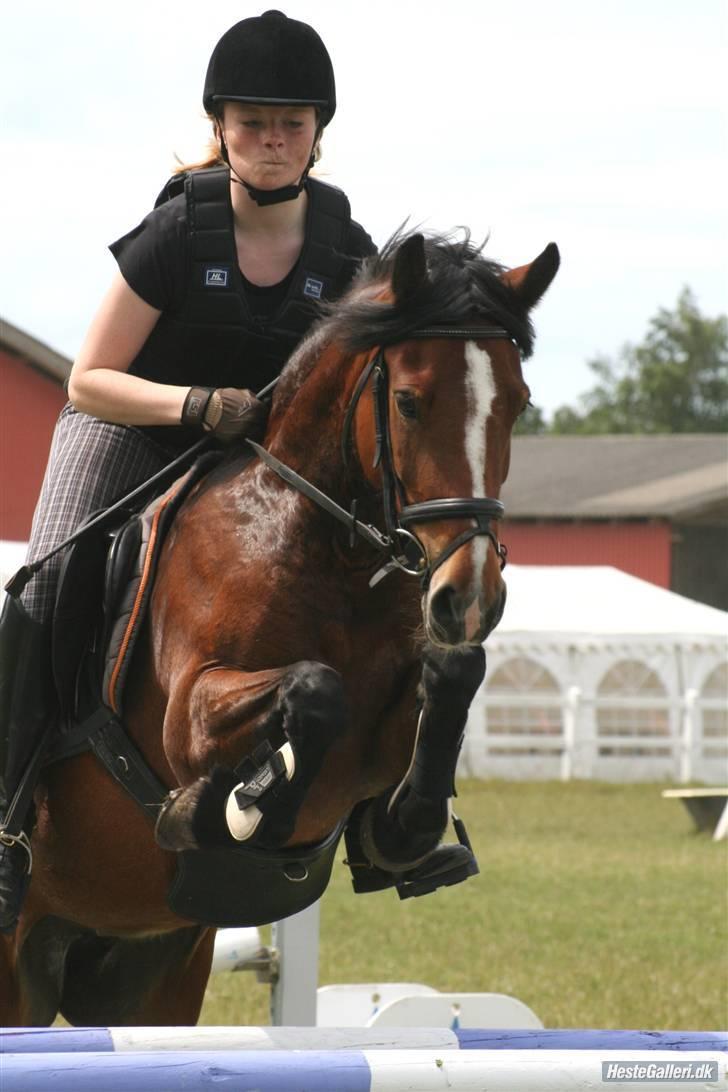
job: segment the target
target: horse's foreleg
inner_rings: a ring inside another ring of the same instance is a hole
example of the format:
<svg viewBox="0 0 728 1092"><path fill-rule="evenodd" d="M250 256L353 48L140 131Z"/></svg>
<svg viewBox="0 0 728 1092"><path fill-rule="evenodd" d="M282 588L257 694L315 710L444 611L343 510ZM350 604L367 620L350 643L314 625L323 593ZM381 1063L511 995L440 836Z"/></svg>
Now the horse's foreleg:
<svg viewBox="0 0 728 1092"><path fill-rule="evenodd" d="M225 846L248 840L266 846L282 846L292 835L297 814L331 744L344 731L347 722L342 681L337 672L319 663L305 660L281 670L248 675L228 670L203 673L187 695L186 708L193 711L188 734L197 741L187 748L188 773L208 771L191 784L171 795L157 823L157 839L162 848L177 849ZM175 710L165 720L174 721Z"/></svg>
<svg viewBox="0 0 728 1092"><path fill-rule="evenodd" d="M17 1026L22 1023L21 1014L21 998L16 966L16 960L13 937L9 935L0 936L0 1026Z"/></svg>
<svg viewBox="0 0 728 1092"><path fill-rule="evenodd" d="M409 769L398 786L371 802L362 815L359 834L364 852L371 863L380 868L393 872L415 867L427 859L437 847L448 824L450 799L454 794L455 772L470 703L484 676L485 656L481 647L446 652L428 645L425 651L419 693L421 707L416 741Z"/></svg>

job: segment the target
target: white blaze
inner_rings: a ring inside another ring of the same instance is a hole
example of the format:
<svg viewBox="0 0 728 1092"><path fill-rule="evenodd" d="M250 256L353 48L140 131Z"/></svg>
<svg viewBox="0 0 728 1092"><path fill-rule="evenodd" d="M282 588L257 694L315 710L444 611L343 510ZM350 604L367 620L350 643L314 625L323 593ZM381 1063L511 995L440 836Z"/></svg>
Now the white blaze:
<svg viewBox="0 0 728 1092"><path fill-rule="evenodd" d="M496 393L496 388L491 361L487 352L479 347L472 341L467 341L465 348L465 358L467 365L465 383L468 402L465 430L465 451L470 468L472 481L472 497L485 498L485 479L487 423ZM490 540L484 535L472 539L473 575L473 594L478 592L478 581L484 567Z"/></svg>

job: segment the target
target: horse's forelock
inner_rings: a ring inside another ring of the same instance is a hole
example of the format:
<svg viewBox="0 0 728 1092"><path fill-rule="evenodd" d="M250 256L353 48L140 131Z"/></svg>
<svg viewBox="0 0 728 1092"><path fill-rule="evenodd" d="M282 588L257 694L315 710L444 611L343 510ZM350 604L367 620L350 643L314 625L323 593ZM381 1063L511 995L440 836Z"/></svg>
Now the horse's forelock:
<svg viewBox="0 0 728 1092"><path fill-rule="evenodd" d="M533 347L533 330L525 307L514 290L501 280L505 267L482 255L484 244L474 245L467 230L462 228L461 235L431 235L424 238L428 275L422 287L401 304L391 293L392 272L398 249L408 236L400 230L391 237L379 253L364 260L347 294L339 300L323 305L321 317L291 356L282 373L274 403L275 409L284 409L310 373L321 353L329 343L338 342L347 355L401 342L422 327L437 325L464 325L477 321L503 326L518 344L524 356L529 356Z"/></svg>
<svg viewBox="0 0 728 1092"><path fill-rule="evenodd" d="M424 241L428 275L421 287L401 302L394 299L389 291L398 249L409 236L399 231L387 242L380 253L365 260L347 297L326 306L328 317L324 322L328 335L350 350L360 351L401 341L424 326L466 324L479 321L503 326L519 345L524 356L530 355L533 347L533 332L527 309L514 291L501 279L506 267L482 255L484 245L474 246L467 230L462 228L460 234L426 236Z"/></svg>

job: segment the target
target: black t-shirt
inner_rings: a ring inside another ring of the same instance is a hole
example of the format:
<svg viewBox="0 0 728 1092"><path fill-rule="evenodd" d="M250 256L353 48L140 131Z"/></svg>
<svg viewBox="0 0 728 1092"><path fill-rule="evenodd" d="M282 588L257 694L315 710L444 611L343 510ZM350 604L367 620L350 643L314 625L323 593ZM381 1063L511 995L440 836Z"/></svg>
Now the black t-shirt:
<svg viewBox="0 0 728 1092"><path fill-rule="evenodd" d="M267 318L273 316L283 303L287 295L290 285L297 270L298 263L296 263L285 277L278 283L268 286L262 286L252 283L241 273L241 278L248 305L253 315L257 317Z"/></svg>
<svg viewBox="0 0 728 1092"><path fill-rule="evenodd" d="M182 194L148 214L135 228L109 246L128 285L146 302L160 311L177 311L182 307L186 293L187 247L186 197Z"/></svg>

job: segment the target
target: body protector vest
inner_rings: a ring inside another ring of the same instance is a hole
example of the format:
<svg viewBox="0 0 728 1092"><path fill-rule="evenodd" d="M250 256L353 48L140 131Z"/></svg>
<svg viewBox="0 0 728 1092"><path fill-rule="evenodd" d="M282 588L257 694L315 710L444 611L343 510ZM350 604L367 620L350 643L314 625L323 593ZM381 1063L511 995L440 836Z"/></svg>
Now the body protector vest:
<svg viewBox="0 0 728 1092"><path fill-rule="evenodd" d="M307 180L308 207L304 246L280 308L271 316L254 316L247 300L238 264L229 191L229 172L227 167L190 171L184 179L187 222L187 287L185 305L176 313L164 312L129 370L133 374L167 384L260 389L279 374L285 362L318 315L316 303L336 298L348 287L361 254L347 255L352 226L349 201L343 191L314 179ZM161 192L157 205L173 196L176 178ZM169 430L160 430L169 441Z"/></svg>

